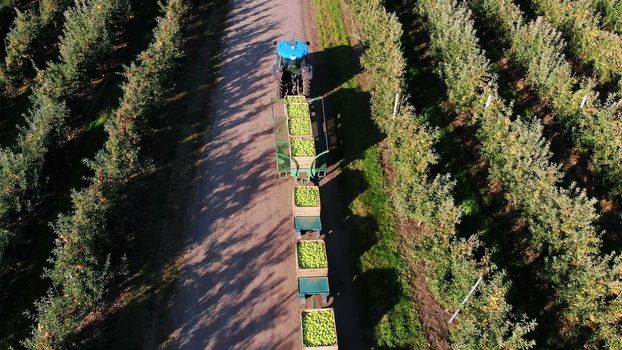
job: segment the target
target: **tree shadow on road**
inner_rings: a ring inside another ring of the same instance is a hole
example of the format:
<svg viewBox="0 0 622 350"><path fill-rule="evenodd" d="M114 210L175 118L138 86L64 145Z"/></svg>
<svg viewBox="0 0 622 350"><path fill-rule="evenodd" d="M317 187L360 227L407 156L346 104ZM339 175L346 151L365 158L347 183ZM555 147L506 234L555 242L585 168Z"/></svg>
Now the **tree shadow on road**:
<svg viewBox="0 0 622 350"><path fill-rule="evenodd" d="M260 56L270 59L270 40L258 41L253 38L274 31L275 21L261 28L234 28L235 24L224 25L223 20L227 11L226 1L195 2L187 36L187 57L183 62L175 93L162 116L155 123L155 131L144 146L145 154L152 154L153 171L133 181L128 194L131 199L121 216L132 217L120 232L129 232L128 237L119 236L119 255L125 252L128 258L127 275L118 277L119 287L114 289L109 304L86 322L82 335L87 337L84 347L94 349L127 349L189 346L188 342L201 348L212 346L225 349L232 342L243 344L249 349L292 348L299 342L297 333L288 335L288 344L274 344L274 339L263 339L264 343L249 343L250 336L275 328L288 310L277 308L256 311L260 318L244 319L244 308L251 308L264 298L280 300L295 299L295 281L285 281L276 276L267 281L258 281L247 266L275 266L292 257L293 244L282 243L284 239L294 239L282 230L290 222L268 222L261 225L274 225L274 236L265 236L260 243L235 256L227 255L229 249L250 240L259 227L230 227L236 234L232 240L213 236L208 222L202 229L206 234L199 239L183 241L184 227L204 224L204 216L186 216L191 198L201 192L200 186L206 183L216 187L236 182L236 188L225 187L226 192L210 193L197 200L195 211L226 219L241 209L255 210L251 204L256 193L261 193L276 182L272 161L272 149L248 151L256 139L271 137L271 125L259 119L271 103L261 92L268 74L256 74L226 83L226 91L215 97L213 91L219 69L232 69L231 74L253 71L258 63L255 57ZM225 27L237 31L230 43L237 46L244 45L244 51L227 53L230 61L224 61L219 50ZM265 1L238 10L237 16L250 16L259 21L266 18L265 8L270 2ZM185 279L179 281L188 294L193 294L198 302L174 306L173 297L180 276ZM171 329L173 307L178 307L187 319L178 329ZM236 128L250 120L257 123L257 131L243 138ZM197 261L183 261L183 251L207 248ZM205 169L208 155L212 167L229 166L226 177ZM242 114L242 118L226 121L208 118L223 113ZM240 101L243 97L260 101L256 108L250 109ZM227 106L226 110L220 110L213 104L216 97ZM234 299L233 303L221 306L222 295ZM227 134L219 139L210 136L224 130ZM279 295L275 290L287 290L289 295ZM219 312L211 313L213 306L220 306ZM290 283L292 288L282 287L283 283Z"/></svg>

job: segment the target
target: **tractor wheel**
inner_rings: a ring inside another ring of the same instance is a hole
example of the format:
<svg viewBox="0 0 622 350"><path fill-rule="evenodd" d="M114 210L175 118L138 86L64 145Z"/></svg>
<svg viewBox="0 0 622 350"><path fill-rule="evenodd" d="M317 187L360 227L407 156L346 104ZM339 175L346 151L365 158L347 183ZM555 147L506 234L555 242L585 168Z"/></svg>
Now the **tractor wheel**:
<svg viewBox="0 0 622 350"><path fill-rule="evenodd" d="M302 93L306 98L310 98L311 94L311 81L309 80L303 79L303 82Z"/></svg>
<svg viewBox="0 0 622 350"><path fill-rule="evenodd" d="M278 99L283 99L285 95L285 93L286 87L284 82L282 81L278 81L277 84L277 89L276 94Z"/></svg>

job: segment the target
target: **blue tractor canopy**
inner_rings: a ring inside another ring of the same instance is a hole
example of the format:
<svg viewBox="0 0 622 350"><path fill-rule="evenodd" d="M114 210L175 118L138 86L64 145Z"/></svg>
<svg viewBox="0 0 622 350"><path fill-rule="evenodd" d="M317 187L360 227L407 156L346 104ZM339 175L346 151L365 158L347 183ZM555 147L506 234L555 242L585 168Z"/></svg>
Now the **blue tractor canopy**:
<svg viewBox="0 0 622 350"><path fill-rule="evenodd" d="M273 66L273 75L277 83L277 97L282 98L286 95L303 95L306 97L310 97L311 82L313 75L313 68L308 58L309 52L309 42L298 40L282 40L277 43L275 40L272 44L276 47L275 58Z"/></svg>
<svg viewBox="0 0 622 350"><path fill-rule="evenodd" d="M297 60L302 58L306 56L309 52L307 43L300 41L291 40L287 41L283 40L277 45L277 52L282 58L290 60Z"/></svg>

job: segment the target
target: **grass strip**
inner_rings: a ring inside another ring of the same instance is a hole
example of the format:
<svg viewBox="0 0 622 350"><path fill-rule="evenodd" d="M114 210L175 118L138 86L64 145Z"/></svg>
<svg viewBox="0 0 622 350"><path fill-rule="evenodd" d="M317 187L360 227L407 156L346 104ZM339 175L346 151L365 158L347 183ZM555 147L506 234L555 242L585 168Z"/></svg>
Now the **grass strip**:
<svg viewBox="0 0 622 350"><path fill-rule="evenodd" d="M365 334L373 335L371 341L379 348L404 348L427 349L427 338L417 314L418 306L414 303L409 285L404 259L398 252L399 240L396 229L396 222L388 196L389 190L382 167L380 146L373 141L378 139L378 132L370 117L369 95L361 87L356 77L358 63L348 37L339 0L313 0L316 24L319 31L320 45L325 52L326 60L332 64L328 67L330 88L340 88L326 99L332 115L338 116L336 122L341 143L338 148L342 161L340 169L343 190L349 198L354 198L349 204L349 210L355 220L355 233L352 237L355 259L354 264L356 276L355 285L365 309Z"/></svg>

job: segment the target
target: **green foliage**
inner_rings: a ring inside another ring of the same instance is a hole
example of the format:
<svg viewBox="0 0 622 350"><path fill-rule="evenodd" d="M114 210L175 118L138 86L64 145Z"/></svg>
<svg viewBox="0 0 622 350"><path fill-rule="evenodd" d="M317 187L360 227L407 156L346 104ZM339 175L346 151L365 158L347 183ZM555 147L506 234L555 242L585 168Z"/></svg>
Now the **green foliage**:
<svg viewBox="0 0 622 350"><path fill-rule="evenodd" d="M622 101L612 95L603 103L599 102L596 94L592 93L588 97L586 106L572 121L574 135L580 148L591 156L590 165L591 170L602 174L607 181L612 185L611 192L618 196L622 196Z"/></svg>
<svg viewBox="0 0 622 350"><path fill-rule="evenodd" d="M47 150L61 129L63 121L66 117L68 112L64 103L60 104L43 95L35 95L31 98L32 106L26 116L28 124L28 132L19 139L17 152L5 148L0 150L0 200L0 243L8 241L12 234L9 229L10 225L10 219L29 205L29 199L35 195L36 184L39 180L41 170ZM4 246L0 244L0 261L4 251Z"/></svg>
<svg viewBox="0 0 622 350"><path fill-rule="evenodd" d="M17 84L24 78L23 74L26 65L30 64L29 59L32 59L32 52L35 40L41 35L41 25L38 17L31 11L22 12L17 10L17 14L12 27L6 38L6 51L4 73L7 78L3 85L6 94L13 94Z"/></svg>
<svg viewBox="0 0 622 350"><path fill-rule="evenodd" d="M448 175L438 175L430 182L423 182L421 178L415 177L409 177L401 173L399 176L399 180L396 184L396 193L404 193L401 195L395 195L395 204L398 211L406 218L416 221L420 223L425 222L431 232L440 237L446 242L454 235L455 225L459 223L459 219L462 213L461 209L456 206L453 199L452 189L455 184ZM400 164L406 172L409 170L407 165Z"/></svg>
<svg viewBox="0 0 622 350"><path fill-rule="evenodd" d="M90 75L86 73L92 65L103 58L106 52L94 50L94 46L110 48L111 33L114 24L120 24L129 18L129 12L123 17L115 17L119 11L127 10L127 3L123 0L92 0L88 2L79 1L77 7L67 13L67 21L63 36L60 41L61 61L50 64L46 70L40 72L30 98L31 106L25 116L28 126L22 130L18 140L17 150L4 149L0 150L0 178L4 186L0 187L0 243L7 240L12 222L11 218L25 207L31 199L35 197L40 178L40 172L49 148L56 143L64 122L69 113L65 106L65 99L75 98L79 87L88 84ZM62 53L74 55L68 59ZM0 257L3 249L0 245Z"/></svg>
<svg viewBox="0 0 622 350"><path fill-rule="evenodd" d="M39 0L39 15L43 26L46 26L60 20L64 12L74 2L71 0Z"/></svg>
<svg viewBox="0 0 622 350"><path fill-rule="evenodd" d="M508 191L508 198L522 208L530 223L530 229L534 235L532 242L536 247L547 247L549 254L557 258L547 269L546 275L559 286L558 295L560 302L569 304L566 316L573 322L597 329L592 341L606 340L611 348L619 348L611 334L620 330L611 319L620 309L619 305L606 303L607 295L612 296L617 293L608 286L621 278L615 274L615 268L610 268L609 258L599 259L599 237L593 226L598 219L594 209L594 201L587 198L583 192L561 190L554 185L563 177L559 169L548 162L550 154L536 145L543 144L540 125L524 123L519 120L513 123L511 130L502 125L491 123L485 133L490 139L483 149L492 163L492 176L503 183ZM505 32L505 38L512 44L510 52L518 63L527 67L528 79L542 97L551 102L554 108L579 145L591 155L590 167L601 172L613 183L618 194L622 186L622 125L620 121L621 103L610 98L605 104L591 104L596 95L587 87L574 93L570 90L576 83L562 53L563 45L557 33L540 19L527 25L517 26L514 34ZM517 11L489 11L497 1L472 1L489 19L504 22L503 14ZM577 108L579 98L585 94L591 97L581 114ZM596 294L588 293L595 290L586 286L600 286L602 287ZM569 277L574 281L575 286L568 286L566 282ZM511 2L506 5L517 9ZM558 255L561 250L566 254Z"/></svg>
<svg viewBox="0 0 622 350"><path fill-rule="evenodd" d="M551 153L548 149L548 144L542 139L542 126L536 122L527 123L519 119L512 123L509 118L509 111L499 111L500 117L492 112L486 123L482 123L478 136L485 141L482 145L482 155L489 161L491 178L503 184L511 203L532 206L547 206L551 204L540 202L543 195L555 189L554 185L561 179L559 166L550 162ZM535 235L531 243L540 248L548 239L548 232L543 232L544 236ZM492 116L498 117L493 120Z"/></svg>
<svg viewBox="0 0 622 350"><path fill-rule="evenodd" d="M307 346L329 346L337 344L337 338L335 324L334 314L332 310L315 310L311 311L307 311L303 312L302 317L303 343Z"/></svg>
<svg viewBox="0 0 622 350"><path fill-rule="evenodd" d="M467 325L454 328L450 335L456 349L491 349L495 348L506 349L533 349L535 344L533 340L527 340L529 333L533 331L536 325L534 321L529 321L524 318L517 322L510 322L511 307L505 300L508 286L504 284L504 274L497 274L479 286L481 293L480 297L466 304L461 314L461 322Z"/></svg>
<svg viewBox="0 0 622 350"><path fill-rule="evenodd" d="M453 62L438 67L437 72L447 83L449 100L454 103L458 112L462 113L468 111L480 95L481 91L492 78L489 72L489 63L478 45L478 40L473 27L470 23L471 12L464 6L452 6L450 10L457 13L447 12L448 7L436 6L427 1L420 1L418 11L426 17L427 28L430 34L431 49L436 57L443 62Z"/></svg>
<svg viewBox="0 0 622 350"><path fill-rule="evenodd" d="M403 77L405 69L405 61L401 48L402 29L398 19L395 14L390 13L383 8L383 1L377 0L369 1L349 0L354 10L358 26L361 32L365 49L360 58L361 64L373 82L370 86L371 94L371 114L374 121L383 132L390 130L392 125L391 120L395 95L402 92L404 84Z"/></svg>
<svg viewBox="0 0 622 350"><path fill-rule="evenodd" d="M292 156L297 157L313 157L316 155L315 148L315 144L313 139L309 138L292 138L290 139L292 154Z"/></svg>
<svg viewBox="0 0 622 350"><path fill-rule="evenodd" d="M24 12L17 10L17 15L9 32L6 38L6 49L5 66L0 69L0 89L2 93L9 96L15 94L19 86L25 77L25 73L31 68L31 63L34 53L43 49L41 42L42 37L52 37L58 30L58 17L70 6L71 0L41 0L39 3L39 14L36 14L31 10Z"/></svg>
<svg viewBox="0 0 622 350"><path fill-rule="evenodd" d="M307 118L310 116L309 105L306 103L293 103L289 102L287 105L287 113L290 118Z"/></svg>
<svg viewBox="0 0 622 350"><path fill-rule="evenodd" d="M544 100L552 102L554 109L564 116L568 116L578 112L578 106L573 99L573 88L577 80L573 77L571 68L564 58L563 52L565 45L559 33L540 17L536 20L526 25L519 25L509 40L511 45L510 54L518 63L526 68L528 81Z"/></svg>
<svg viewBox="0 0 622 350"><path fill-rule="evenodd" d="M116 26L126 22L129 18L129 0L114 0L110 1L96 0L79 0L74 7L70 8L65 14L65 22L59 50L60 56L60 62L50 63L47 69L40 73L37 78L41 92L58 99L69 98L85 88L88 82L85 78L111 50L112 40L112 33Z"/></svg>
<svg viewBox="0 0 622 350"><path fill-rule="evenodd" d="M163 104L168 81L181 55L182 35L182 26L188 9L185 0L170 0L165 7L165 15L159 19L154 32L154 38L148 48L139 55L138 62L126 67L124 74L126 81L123 85L123 97L113 119L108 121L106 127L108 138L104 147L89 164L94 172L88 187L72 194L73 209L69 214L60 216L54 227L58 237L51 262L53 266L45 273L55 283L48 295L37 303L36 325L32 331L32 336L23 343L29 349L51 349L66 348L77 335L81 321L85 316L101 303L112 269L108 252L115 237L109 229L110 220L124 199L123 190L132 177L138 174L142 168L139 156L139 146L141 135L147 131L142 121Z"/></svg>
<svg viewBox="0 0 622 350"><path fill-rule="evenodd" d="M577 144L590 158L590 168L599 172L614 185L612 190L616 195L622 192L622 124L619 117L622 113L622 103L612 97L604 104L598 102L598 94L592 90L590 86L583 86L575 91L575 86L579 84L574 77L570 65L566 62L563 52L565 45L559 33L541 18L527 24L523 24L523 16L518 7L511 2L502 2L495 0L470 0L476 10L489 20L493 29L499 28L502 37L510 46L509 54L516 63L526 69L528 82L545 102L549 103ZM587 97L586 107L580 110L581 98Z"/></svg>
<svg viewBox="0 0 622 350"><path fill-rule="evenodd" d="M622 34L622 2L618 0L592 0L596 9L600 12L603 24L607 28L617 33L618 34Z"/></svg>
<svg viewBox="0 0 622 350"><path fill-rule="evenodd" d="M375 336L378 341L378 345L382 348L389 348L393 349L398 348L427 349L428 345L427 339L423 338L414 338L413 334L423 333L422 327L416 318L416 314L412 309L413 305L404 299L401 299L393 308L383 316L374 330ZM373 289L377 286L371 286Z"/></svg>
<svg viewBox="0 0 622 350"><path fill-rule="evenodd" d="M316 186L296 186L294 189L294 202L296 206L301 207L316 207L320 206L320 197L319 188Z"/></svg>
<svg viewBox="0 0 622 350"><path fill-rule="evenodd" d="M520 120L513 123L509 122L509 112L496 101L488 113L486 126L479 129L483 145L482 151L490 162L492 178L502 183L507 197L523 214L533 235L531 242L543 256L548 257L541 275L553 283L557 303L565 306L563 314L570 330L566 334L566 341L580 336L580 327L590 327L590 343L606 342L610 349L620 349L616 338L610 335L622 331L615 315L622 313L621 305L617 301L611 302L620 289L620 263L610 264L611 260L619 261L619 257L601 257L599 234L594 227L598 217L594 208L595 201L587 197L584 191L558 188L556 184L562 176L557 167L547 161L551 154L542 151L544 143L541 133L541 126L535 123L526 123ZM555 339L559 342L565 339Z"/></svg>
<svg viewBox="0 0 622 350"><path fill-rule="evenodd" d="M309 119L298 118L288 119L289 127L289 131L290 135L311 135L312 131L311 120Z"/></svg>
<svg viewBox="0 0 622 350"><path fill-rule="evenodd" d="M452 191L454 183L448 175L436 175L433 179L428 176L429 167L437 163L437 157L433 147L436 137L436 130L431 129L418 120L419 117L409 117L410 107L401 109L405 114L396 121L394 130L388 135L388 143L393 151L391 155L391 161L396 173L396 179L393 192L393 199L395 208L402 217L420 223L425 223L428 229L447 243L455 233L455 226L459 221L462 212L454 203Z"/></svg>
<svg viewBox="0 0 622 350"><path fill-rule="evenodd" d="M37 316L37 320L41 326L42 336L34 342L29 342L25 344L29 349L46 350L51 350L58 349L58 347L53 347L53 343L51 343L44 337L50 337L63 339L71 336L75 329L75 324L81 321L73 312L74 306L70 299L59 297L51 288L45 296L35 303L35 308L40 311ZM43 329L48 325L49 330Z"/></svg>
<svg viewBox="0 0 622 350"><path fill-rule="evenodd" d="M430 288L444 307L451 310L456 309L480 275L487 274L481 283L476 294L469 301L460 315L457 326L451 328L450 338L455 349L532 349L536 342L527 339L528 335L536 326L535 321L524 318L517 319L512 312L511 305L505 300L509 286L504 282L506 274L496 272L494 266L487 267L484 261L478 262L473 255L474 250L481 248L481 243L474 238L467 240L453 238L453 242L443 242L441 237L428 237L415 243L411 264L421 260L425 263Z"/></svg>
<svg viewBox="0 0 622 350"><path fill-rule="evenodd" d="M299 267L304 269L307 268L324 268L328 267L325 245L323 242L317 241L300 241L297 245L298 263Z"/></svg>
<svg viewBox="0 0 622 350"><path fill-rule="evenodd" d="M441 304L455 307L469 290L470 286L484 270L475 260L472 254L475 245L468 245L456 238L455 228L462 211L454 204L452 192L453 183L448 176L438 175L430 180L429 167L437 162L438 157L432 148L437 136L436 131L424 123L421 117L414 114L411 106L403 103L397 116L392 119L393 99L403 86L404 60L401 50L401 27L394 15L388 13L379 1L372 2L351 1L366 49L361 58L361 64L369 75L372 95L372 116L380 128L387 133L387 144L395 177L392 192L394 204L400 216L425 224L426 234L421 240L407 243L414 249L405 258L412 273L420 265L445 267L442 274L433 271L426 276L436 298ZM420 1L419 5L430 10L429 17L433 17L437 25L451 26L454 32L448 33L429 24L434 39L441 41L431 48L436 53L449 59L460 58L459 66L444 65L449 68L438 72L456 84L456 89L448 92L457 108L465 109L480 98L478 91L486 85L486 81L477 79L490 76L486 71L487 61L463 48L477 43L472 27L467 26L466 17L454 22L451 13L458 12L463 16L468 16L468 10L452 8L448 11ZM522 338L534 326L523 321L516 321L504 299L504 312L494 313L484 313L476 307L470 311L477 315L490 316L479 326L473 323L475 317L464 317L451 331L459 335L464 334L466 329L487 329L469 339L456 336L452 341L464 348L478 349L481 344L500 349L512 343L518 350L533 347L532 343ZM404 341L396 319L383 318L376 330L380 345L410 347L417 345ZM485 323L500 326L491 330L485 327ZM482 308L484 301L475 304ZM461 61L462 57L467 57L467 63ZM481 296L476 293L475 299L480 300ZM490 274L493 281L497 274ZM424 252L435 252L428 256Z"/></svg>
<svg viewBox="0 0 622 350"><path fill-rule="evenodd" d="M620 313L619 304L611 302L614 289L610 286L619 284L619 277L615 273L619 267L609 265L599 257L600 240L593 226L597 217L594 210L594 201L587 198L584 192L559 188L556 183L562 178L558 166L551 163L547 144L543 140L541 126L535 122L527 123L519 119L513 122L509 110L500 100L494 84L488 84L476 102L469 108L481 122L477 133L482 145L482 155L489 162L491 178L501 183L510 202L521 210L533 235L531 242L545 258L545 269L540 273L554 284L557 303L567 307L563 313L575 328L567 336L572 339L580 325L594 329L590 342L607 342L608 347L615 348L617 339L606 336L620 331L615 315ZM459 9L462 5L452 1L425 0L419 3L419 10L427 20L427 26L435 28L440 33L431 40L454 41L440 45L431 42L431 47L451 47L466 42L470 44L460 47L466 52L461 56L453 56L448 60L446 55L438 55L441 69L450 71L466 63L454 62L461 59L471 63L468 52L484 56L474 40L458 39L457 32L471 33L474 24L468 19L456 20L449 23L432 20L439 17L428 15L440 11L457 16L467 17L467 12ZM458 268L451 258L443 265L441 260L432 264L438 276L447 275L446 270L451 267ZM530 328L528 324L516 327L509 339L519 336ZM590 294L586 296L584 290L590 286L602 286L600 294ZM433 288L445 293L444 282ZM449 79L444 79L449 91L454 90ZM441 253L430 253L429 258L440 257ZM490 81L485 73L480 78L483 82ZM454 282L466 283L452 274ZM504 19L501 23L510 23L515 20ZM465 92L466 96L471 97L475 92ZM467 347L471 348L481 348L481 344ZM466 334L482 334L479 330ZM590 310L594 318L586 317ZM489 104L483 106L489 95ZM467 336L463 341L472 341ZM461 23L460 27L450 23ZM460 264L460 268L464 269L466 265ZM587 276L594 277L588 281Z"/></svg>
<svg viewBox="0 0 622 350"><path fill-rule="evenodd" d="M586 64L592 65L599 74L604 82L617 81L622 73L622 38L616 34L599 29L598 21L594 14L594 10L591 0L580 1L556 0L534 0L533 2L540 14L563 34L570 44L570 48L577 57Z"/></svg>

